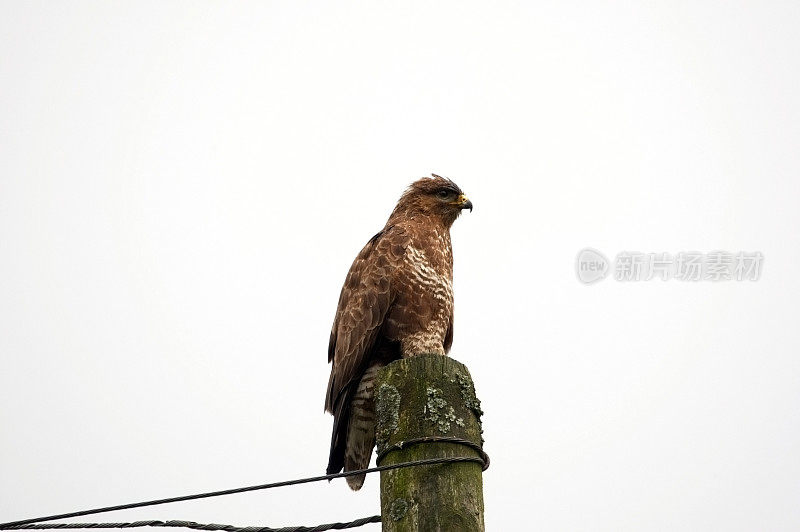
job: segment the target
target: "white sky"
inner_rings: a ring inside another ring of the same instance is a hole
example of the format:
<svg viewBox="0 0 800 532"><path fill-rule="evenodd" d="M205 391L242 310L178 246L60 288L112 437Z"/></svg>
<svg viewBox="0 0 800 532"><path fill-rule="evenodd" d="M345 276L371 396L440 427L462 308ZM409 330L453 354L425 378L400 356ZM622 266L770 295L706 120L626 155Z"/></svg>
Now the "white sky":
<svg viewBox="0 0 800 532"><path fill-rule="evenodd" d="M382 225L407 183L432 171L452 177L476 205L454 225L456 324L452 355L469 366L485 409L485 442L493 464L484 476L488 530L795 530L800 519L800 333L797 324L800 205L800 8L796 2L685 2L636 7L594 3L164 2L5 2L0 13L0 521L319 474L326 464L332 418L322 412L327 376L326 346L341 282L356 252ZM306 525L378 514L378 477L372 475L358 494L339 481L83 518L102 521L171 518L242 525ZM762 251L766 262L759 282L577 282L573 261L585 245L605 252Z"/></svg>

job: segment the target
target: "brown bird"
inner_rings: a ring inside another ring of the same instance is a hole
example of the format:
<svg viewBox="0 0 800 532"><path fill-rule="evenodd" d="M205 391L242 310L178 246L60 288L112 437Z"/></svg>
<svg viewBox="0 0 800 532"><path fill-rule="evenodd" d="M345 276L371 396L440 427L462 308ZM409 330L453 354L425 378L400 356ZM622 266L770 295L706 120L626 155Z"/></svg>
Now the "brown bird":
<svg viewBox="0 0 800 532"><path fill-rule="evenodd" d="M447 354L453 341L453 257L449 230L464 208L472 211L472 204L457 185L450 180L433 174L433 178L423 178L411 184L401 197L382 230L372 237L355 259L348 273L341 292L329 342L328 360L332 365L324 408L335 416L327 474L367 468L375 445L375 416L373 384L377 370L396 359L424 354ZM346 477L352 490L361 489L366 475Z"/></svg>

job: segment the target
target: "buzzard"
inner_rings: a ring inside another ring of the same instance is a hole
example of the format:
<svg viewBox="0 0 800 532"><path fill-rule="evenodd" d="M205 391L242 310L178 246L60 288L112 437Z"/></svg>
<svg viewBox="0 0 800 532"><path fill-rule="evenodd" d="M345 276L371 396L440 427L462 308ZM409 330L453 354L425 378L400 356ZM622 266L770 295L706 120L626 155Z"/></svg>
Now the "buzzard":
<svg viewBox="0 0 800 532"><path fill-rule="evenodd" d="M472 209L472 204L454 182L433 174L433 178L423 178L411 184L399 200L383 229L371 238L355 259L347 275L341 292L329 342L328 360L332 365L324 408L334 416L327 474L367 468L375 445L375 417L373 395L373 383L378 369L396 359L424 354L447 354L453 341L453 291L452 286L453 258L449 230L463 209ZM362 487L365 475L347 477L348 486L355 491Z"/></svg>

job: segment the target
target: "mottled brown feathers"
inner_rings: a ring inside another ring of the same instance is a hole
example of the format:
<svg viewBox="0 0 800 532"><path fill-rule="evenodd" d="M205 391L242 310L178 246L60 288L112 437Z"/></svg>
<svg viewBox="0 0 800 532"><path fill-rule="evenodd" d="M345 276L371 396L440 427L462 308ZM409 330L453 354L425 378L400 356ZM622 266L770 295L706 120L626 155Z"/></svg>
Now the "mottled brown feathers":
<svg viewBox="0 0 800 532"><path fill-rule="evenodd" d="M374 444L374 408L372 382L378 369L392 360L425 353L445 354L449 351L453 335L452 252L449 229L462 210L473 206L451 180L435 176L415 181L402 195L384 228L371 239L356 257L347 275L341 292L329 342L328 359L332 364L325 403L325 409L335 415L327 473L368 467ZM359 490L364 480L363 475L346 479L351 488Z"/></svg>

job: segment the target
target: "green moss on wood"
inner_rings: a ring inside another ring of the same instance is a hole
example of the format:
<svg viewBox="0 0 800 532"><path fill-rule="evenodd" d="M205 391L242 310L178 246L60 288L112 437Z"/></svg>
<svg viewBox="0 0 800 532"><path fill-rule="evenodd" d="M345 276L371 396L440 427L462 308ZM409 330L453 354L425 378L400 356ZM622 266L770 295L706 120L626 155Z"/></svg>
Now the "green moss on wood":
<svg viewBox="0 0 800 532"><path fill-rule="evenodd" d="M398 521L403 518L406 514L409 506L407 500L400 498L392 501L389 512L389 515L393 521Z"/></svg>
<svg viewBox="0 0 800 532"><path fill-rule="evenodd" d="M476 397L473 381L469 376L456 372L454 381L459 385L464 405L475 413L479 420L484 413L481 407L481 401Z"/></svg>
<svg viewBox="0 0 800 532"><path fill-rule="evenodd" d="M376 404L377 426L376 436L378 449L381 453L386 446L391 436L397 431L398 427L400 400L400 395L395 387L384 383L380 385L377 396Z"/></svg>
<svg viewBox="0 0 800 532"><path fill-rule="evenodd" d="M451 427L450 423L453 422L459 426L464 428L464 419L456 417L454 408L443 398L441 389L428 387L426 388L427 399L424 411L424 419L433 423L441 433L445 434L449 432Z"/></svg>
<svg viewBox="0 0 800 532"><path fill-rule="evenodd" d="M460 389L463 402L464 405L474 413L478 421L481 437L481 444L484 442L483 437L482 416L484 413L481 407L481 403L476 395L473 381L468 374L464 374L456 372L452 382L457 383Z"/></svg>

